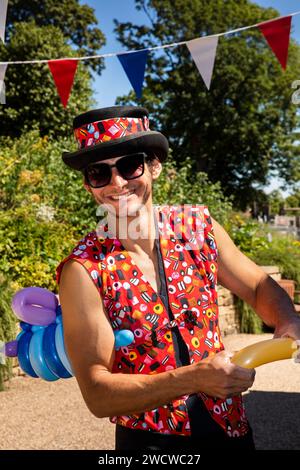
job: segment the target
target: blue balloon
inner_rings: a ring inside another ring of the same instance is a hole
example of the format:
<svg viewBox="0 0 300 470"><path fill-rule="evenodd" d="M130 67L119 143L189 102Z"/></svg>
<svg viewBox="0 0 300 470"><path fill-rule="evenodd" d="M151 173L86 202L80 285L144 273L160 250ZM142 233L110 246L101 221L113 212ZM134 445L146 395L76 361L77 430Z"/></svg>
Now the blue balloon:
<svg viewBox="0 0 300 470"><path fill-rule="evenodd" d="M28 332L23 331L18 337L18 358L19 364L22 370L28 375L32 377L37 378L38 376L35 372L31 365L30 357L29 352L30 343L33 335L32 332L28 331Z"/></svg>
<svg viewBox="0 0 300 470"><path fill-rule="evenodd" d="M115 338L115 348L118 348L127 346L133 342L134 340L134 335L132 331L128 330L119 330L114 332Z"/></svg>
<svg viewBox="0 0 300 470"><path fill-rule="evenodd" d="M17 344L17 353L20 365L25 373L35 378L39 377L48 381L55 381L59 378L68 378L74 376L70 362L65 349L61 306L57 304L57 300L54 295L44 289L36 288L31 288L24 293L28 292L33 295L40 292L44 299L46 293L50 295L51 305L50 304L51 315L56 314L52 322L40 324L40 321L32 325L26 321L20 321L21 331L16 338ZM115 341L115 349L125 347L134 342L134 333L129 330L118 330L114 331ZM34 308L37 306L32 304Z"/></svg>
<svg viewBox="0 0 300 470"><path fill-rule="evenodd" d="M57 325L55 333L55 343L58 354L59 357L62 363L69 373L74 376L70 363L65 350L64 340L63 333L63 326L61 322L60 321Z"/></svg>
<svg viewBox="0 0 300 470"><path fill-rule="evenodd" d="M56 321L57 324L62 323L62 316L60 313L58 316L57 314Z"/></svg>
<svg viewBox="0 0 300 470"><path fill-rule="evenodd" d="M28 323L21 321L20 322L20 326L23 331L31 331L31 327L31 326L33 326Z"/></svg>
<svg viewBox="0 0 300 470"><path fill-rule="evenodd" d="M62 312L61 305L58 305L56 309L56 315L58 316L62 314Z"/></svg>
<svg viewBox="0 0 300 470"><path fill-rule="evenodd" d="M37 325L32 325L31 330L33 333L34 333L40 330L45 328L45 326Z"/></svg>
<svg viewBox="0 0 300 470"><path fill-rule="evenodd" d="M17 341L24 335L25 331L21 331L20 334L19 332L16 338Z"/></svg>
<svg viewBox="0 0 300 470"><path fill-rule="evenodd" d="M57 325L55 322L46 328L43 338L43 355L47 365L50 370L60 378L68 378L73 377L64 366L60 359L56 348L55 341L55 332Z"/></svg>
<svg viewBox="0 0 300 470"><path fill-rule="evenodd" d="M30 360L32 367L37 375L47 381L53 381L58 380L59 377L55 374L51 372L46 363L43 353L43 336L46 328L41 328L36 331L33 335L30 342L29 349L29 354Z"/></svg>

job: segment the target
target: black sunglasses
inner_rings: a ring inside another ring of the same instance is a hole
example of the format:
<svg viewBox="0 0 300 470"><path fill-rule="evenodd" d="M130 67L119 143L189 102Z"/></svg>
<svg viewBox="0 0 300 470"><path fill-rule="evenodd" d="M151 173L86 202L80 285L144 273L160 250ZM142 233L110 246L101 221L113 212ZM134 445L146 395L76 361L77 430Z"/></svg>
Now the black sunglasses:
<svg viewBox="0 0 300 470"><path fill-rule="evenodd" d="M135 179L143 175L144 171L144 166L145 162L151 158L146 154L141 152L133 154L126 155L119 159L116 163L112 165L102 162L94 164L87 166L84 170L85 179L87 184L93 188L98 188L103 187L109 184L111 180L112 174L112 168L116 167L119 173L124 179L129 180Z"/></svg>

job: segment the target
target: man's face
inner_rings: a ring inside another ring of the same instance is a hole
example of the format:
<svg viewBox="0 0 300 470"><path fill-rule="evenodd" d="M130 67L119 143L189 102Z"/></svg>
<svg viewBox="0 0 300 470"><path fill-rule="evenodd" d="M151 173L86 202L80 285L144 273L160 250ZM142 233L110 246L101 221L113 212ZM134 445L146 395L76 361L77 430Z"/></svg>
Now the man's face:
<svg viewBox="0 0 300 470"><path fill-rule="evenodd" d="M85 187L93 196L98 205L105 205L110 213L114 214L118 217L134 216L137 215L140 209L147 204L152 201L152 182L158 177L162 169L161 163L156 159L149 163L145 162L145 167L143 175L133 180L126 180L119 174L117 168L111 168L112 174L111 180L109 184L100 188L92 188L84 182ZM121 157L115 157L103 161L103 162L113 166Z"/></svg>

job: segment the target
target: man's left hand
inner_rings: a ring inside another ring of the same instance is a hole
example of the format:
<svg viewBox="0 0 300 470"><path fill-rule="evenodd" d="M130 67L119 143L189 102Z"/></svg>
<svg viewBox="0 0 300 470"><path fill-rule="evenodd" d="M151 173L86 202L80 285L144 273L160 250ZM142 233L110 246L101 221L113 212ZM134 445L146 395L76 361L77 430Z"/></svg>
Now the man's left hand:
<svg viewBox="0 0 300 470"><path fill-rule="evenodd" d="M295 315L291 315L284 323L282 323L275 328L274 334L274 338L286 337L290 337L296 340L300 340L300 316L295 313Z"/></svg>

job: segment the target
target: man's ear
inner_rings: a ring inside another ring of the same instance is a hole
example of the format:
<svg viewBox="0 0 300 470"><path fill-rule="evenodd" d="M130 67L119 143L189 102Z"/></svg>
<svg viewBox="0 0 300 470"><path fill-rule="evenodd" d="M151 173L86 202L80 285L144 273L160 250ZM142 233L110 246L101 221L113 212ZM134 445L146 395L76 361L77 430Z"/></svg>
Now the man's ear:
<svg viewBox="0 0 300 470"><path fill-rule="evenodd" d="M160 161L156 158L155 159L151 161L151 169L152 179L155 180L158 178L161 173L162 169L162 165Z"/></svg>

